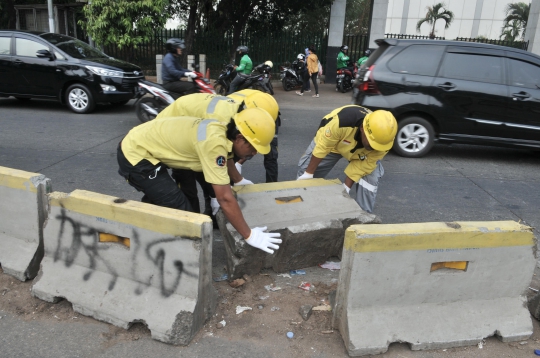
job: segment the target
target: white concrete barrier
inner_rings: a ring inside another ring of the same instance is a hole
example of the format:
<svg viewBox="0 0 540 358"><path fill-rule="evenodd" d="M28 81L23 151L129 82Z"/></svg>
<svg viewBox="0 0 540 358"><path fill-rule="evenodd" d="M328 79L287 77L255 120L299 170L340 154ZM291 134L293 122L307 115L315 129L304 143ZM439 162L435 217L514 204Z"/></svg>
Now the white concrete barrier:
<svg viewBox="0 0 540 358"><path fill-rule="evenodd" d="M211 283L212 235L212 221L206 216L108 196L77 189L70 194L55 192L49 195L50 214L44 232L45 254L39 274L32 289L32 295L49 302L56 302L60 298L64 298L73 304L74 311L127 329L134 322L145 322L151 332L153 338L167 343L187 345L215 309L216 292Z"/></svg>
<svg viewBox="0 0 540 358"><path fill-rule="evenodd" d="M42 230L43 224L47 217L47 203L46 194L52 190L50 180L43 175L4 167L0 167L0 263L4 272L22 281L35 277L39 269L39 265L43 256L43 247Z"/></svg>
<svg viewBox="0 0 540 358"><path fill-rule="evenodd" d="M339 329L349 354L355 356L384 353L391 342L408 342L413 350L438 349L477 344L485 337L497 335L505 342L527 339L532 333L533 326L527 306L526 291L531 281L536 261L535 257L536 245L531 228L512 221L495 222L470 222L375 225L354 225L347 229L332 325Z"/></svg>

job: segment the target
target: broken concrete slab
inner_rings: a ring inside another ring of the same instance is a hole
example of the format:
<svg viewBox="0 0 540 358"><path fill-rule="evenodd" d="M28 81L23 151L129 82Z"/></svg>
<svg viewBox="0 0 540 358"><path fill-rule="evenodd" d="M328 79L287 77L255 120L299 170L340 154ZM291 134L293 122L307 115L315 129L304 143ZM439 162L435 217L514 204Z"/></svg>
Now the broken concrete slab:
<svg viewBox="0 0 540 358"><path fill-rule="evenodd" d="M227 266L230 281L246 274L257 274L264 268L272 268L276 273L313 266L326 261L331 256L341 256L345 231L350 225L380 223L380 219L375 215L363 211L353 199L343 190L342 183L338 180L313 179L309 180L247 185L234 188L245 219L250 227L268 226L268 232L279 232L283 241L279 250L270 255L247 244L244 239L232 226L220 210L216 216L224 241L228 259Z"/></svg>

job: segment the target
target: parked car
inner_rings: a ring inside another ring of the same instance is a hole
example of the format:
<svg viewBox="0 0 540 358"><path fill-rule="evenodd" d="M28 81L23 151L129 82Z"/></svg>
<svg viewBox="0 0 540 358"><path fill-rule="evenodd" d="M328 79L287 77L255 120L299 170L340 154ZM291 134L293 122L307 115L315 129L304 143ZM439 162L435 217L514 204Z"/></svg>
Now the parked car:
<svg viewBox="0 0 540 358"><path fill-rule="evenodd" d="M101 102L123 105L133 98L138 87L138 81L145 78L140 68L132 64L112 58L82 41L65 35L50 33L29 31L1 30L0 35L0 97L13 96L20 100L28 100L32 98L47 98L58 99L76 113L90 113L95 107L96 103Z"/></svg>
<svg viewBox="0 0 540 358"><path fill-rule="evenodd" d="M375 41L379 46L362 67L356 80L353 97L354 103L374 110L383 109L391 111L398 121L399 127L393 149L397 154L407 157L421 157L428 153L435 142L478 144L522 148L540 148L540 57L525 51L512 48L486 44L451 41L383 39Z"/></svg>

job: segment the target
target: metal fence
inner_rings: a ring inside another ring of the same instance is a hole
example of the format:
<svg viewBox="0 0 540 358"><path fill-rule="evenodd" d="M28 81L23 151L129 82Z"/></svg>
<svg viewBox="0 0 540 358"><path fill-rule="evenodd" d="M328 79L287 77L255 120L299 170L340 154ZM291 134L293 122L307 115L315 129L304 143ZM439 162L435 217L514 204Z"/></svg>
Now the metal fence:
<svg viewBox="0 0 540 358"><path fill-rule="evenodd" d="M455 39L457 40L455 41L461 41L472 42L492 44L497 45L510 47L520 49L527 51L528 47L529 41L511 41L497 40L493 40L478 38L465 38L459 37Z"/></svg>
<svg viewBox="0 0 540 358"><path fill-rule="evenodd" d="M385 34L385 37L388 38L407 39L431 39L429 36L421 35L416 35L398 34ZM443 37L435 37L432 39L436 40L445 40L445 38Z"/></svg>

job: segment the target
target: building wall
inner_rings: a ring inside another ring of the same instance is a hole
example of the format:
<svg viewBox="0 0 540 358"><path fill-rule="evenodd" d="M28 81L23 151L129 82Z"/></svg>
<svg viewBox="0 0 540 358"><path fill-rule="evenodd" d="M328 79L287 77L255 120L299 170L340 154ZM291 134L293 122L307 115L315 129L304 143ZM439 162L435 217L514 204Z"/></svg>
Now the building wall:
<svg viewBox="0 0 540 358"><path fill-rule="evenodd" d="M429 24L426 23L422 25L420 32L416 32L416 23L425 16L427 7L442 2L446 4L446 8L454 13L454 20L448 29L444 28L444 21L440 20L436 22L435 33L436 37L443 37L447 39L454 39L457 37L473 37L483 36L489 39L499 39L502 27L504 17L506 16L504 9L508 3L527 2L527 0L410 0L389 0L385 32L395 34L410 34L429 35L431 29Z"/></svg>

